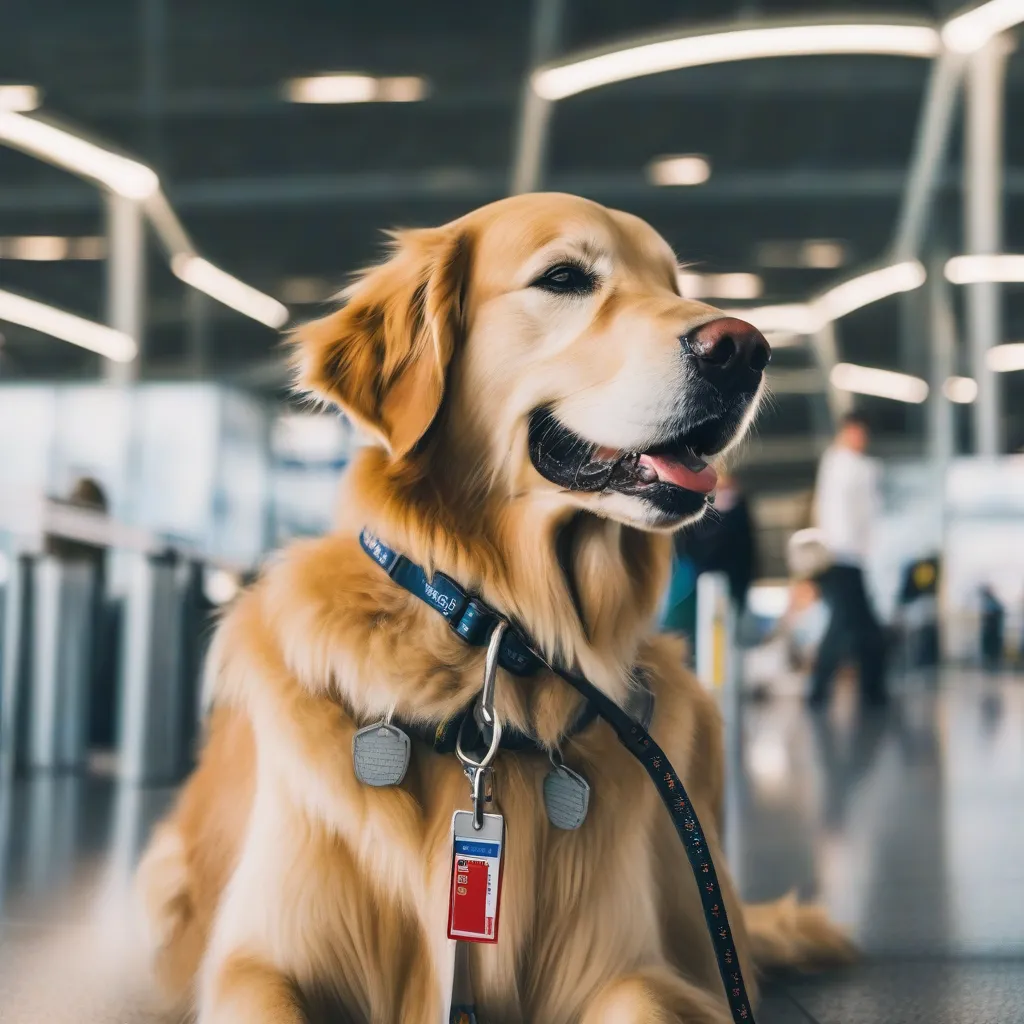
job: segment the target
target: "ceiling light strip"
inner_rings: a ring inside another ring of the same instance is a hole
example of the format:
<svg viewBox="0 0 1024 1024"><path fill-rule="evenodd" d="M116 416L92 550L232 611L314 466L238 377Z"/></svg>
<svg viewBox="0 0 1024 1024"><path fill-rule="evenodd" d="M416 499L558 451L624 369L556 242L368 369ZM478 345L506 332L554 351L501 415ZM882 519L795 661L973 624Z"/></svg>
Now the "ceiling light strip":
<svg viewBox="0 0 1024 1024"><path fill-rule="evenodd" d="M16 113L0 110L0 141L31 155L98 183L116 194L142 203L170 256L174 273L187 283L239 312L275 329L282 327L288 320L288 309L275 299L248 285L195 254L191 241L161 190L158 175L146 165L108 150L60 127Z"/></svg>
<svg viewBox="0 0 1024 1024"><path fill-rule="evenodd" d="M92 351L115 362L130 362L136 357L138 350L135 341L127 334L48 305L4 290L0 290L0 319L29 328Z"/></svg>
<svg viewBox="0 0 1024 1024"><path fill-rule="evenodd" d="M16 112L27 112L38 108L41 102L41 91L35 86L24 84L9 84L0 86L0 110Z"/></svg>
<svg viewBox="0 0 1024 1024"><path fill-rule="evenodd" d="M910 404L920 404L928 398L929 388L927 382L920 378L894 371L848 363L838 363L832 369L830 376L830 384L839 390L894 400Z"/></svg>
<svg viewBox="0 0 1024 1024"><path fill-rule="evenodd" d="M155 172L144 164L108 150L55 125L14 112L0 110L0 141L30 155L97 182L116 194L135 200L142 200L154 194L159 187L159 179Z"/></svg>
<svg viewBox="0 0 1024 1024"><path fill-rule="evenodd" d="M995 282L1008 283L1024 282L1024 254L975 254L956 256L947 261L944 270L946 278L952 283L960 285Z"/></svg>
<svg viewBox="0 0 1024 1024"><path fill-rule="evenodd" d="M1024 371L1024 342L1001 344L989 349L986 354L986 363L989 369L994 372L1005 372Z"/></svg>
<svg viewBox="0 0 1024 1024"><path fill-rule="evenodd" d="M816 55L867 54L932 58L942 50L938 30L926 24L853 22L795 25L780 25L726 30L656 39L585 57L563 64L539 68L530 78L535 92L544 99L557 100L612 83L684 68L752 59Z"/></svg>
<svg viewBox="0 0 1024 1024"><path fill-rule="evenodd" d="M974 7L948 20L941 30L941 40L949 50L960 53L971 53L982 49L992 38L1024 21L1024 0L991 0Z"/></svg>
<svg viewBox="0 0 1024 1024"><path fill-rule="evenodd" d="M815 334L827 325L859 309L899 293L916 289L924 284L927 276L925 268L919 261L911 260L868 271L832 287L808 302L776 305L729 311L731 315L735 315L747 320L763 331L791 331L805 335Z"/></svg>
<svg viewBox="0 0 1024 1024"><path fill-rule="evenodd" d="M274 329L282 328L289 318L288 310L283 304L232 276L201 257L193 254L181 253L171 259L172 270L176 276L187 284L235 310Z"/></svg>

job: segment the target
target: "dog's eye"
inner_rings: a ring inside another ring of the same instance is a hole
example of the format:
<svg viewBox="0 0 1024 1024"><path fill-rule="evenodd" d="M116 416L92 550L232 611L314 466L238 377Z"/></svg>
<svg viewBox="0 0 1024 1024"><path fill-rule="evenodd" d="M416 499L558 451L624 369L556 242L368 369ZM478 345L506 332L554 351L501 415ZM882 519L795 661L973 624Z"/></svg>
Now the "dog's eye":
<svg viewBox="0 0 1024 1024"><path fill-rule="evenodd" d="M579 266L572 264L559 264L547 270L531 284L535 287L557 294L581 295L588 294L596 288L596 278L594 274Z"/></svg>

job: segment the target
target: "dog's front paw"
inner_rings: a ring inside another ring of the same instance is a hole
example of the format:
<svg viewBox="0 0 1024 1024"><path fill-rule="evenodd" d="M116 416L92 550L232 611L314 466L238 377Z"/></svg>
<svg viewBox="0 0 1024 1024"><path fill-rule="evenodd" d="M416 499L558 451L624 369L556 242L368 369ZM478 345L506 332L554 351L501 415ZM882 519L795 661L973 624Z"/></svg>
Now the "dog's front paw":
<svg viewBox="0 0 1024 1024"><path fill-rule="evenodd" d="M751 951L756 963L763 968L812 969L849 963L858 958L858 951L845 930L831 920L823 906L799 904L793 892L772 903L745 905L744 916L750 939Z"/></svg>
<svg viewBox="0 0 1024 1024"><path fill-rule="evenodd" d="M581 1024L731 1024L731 1017L723 1001L685 980L669 968L655 967L639 971L612 981L603 988L581 1019Z"/></svg>

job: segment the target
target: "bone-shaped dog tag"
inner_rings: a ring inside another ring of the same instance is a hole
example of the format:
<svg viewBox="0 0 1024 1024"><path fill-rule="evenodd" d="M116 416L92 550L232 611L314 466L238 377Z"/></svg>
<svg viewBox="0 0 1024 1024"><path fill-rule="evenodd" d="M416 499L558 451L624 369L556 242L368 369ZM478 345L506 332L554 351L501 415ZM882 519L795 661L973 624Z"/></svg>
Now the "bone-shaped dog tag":
<svg viewBox="0 0 1024 1024"><path fill-rule="evenodd" d="M410 757L410 741L408 736L398 727L382 721L359 730L353 737L352 752L355 773L360 782L373 787L385 787L399 785L406 774Z"/></svg>
<svg viewBox="0 0 1024 1024"><path fill-rule="evenodd" d="M576 830L585 822L589 805L590 787L586 779L563 764L555 763L551 771L546 775L543 785L543 791L546 814L550 822L554 827L564 830Z"/></svg>

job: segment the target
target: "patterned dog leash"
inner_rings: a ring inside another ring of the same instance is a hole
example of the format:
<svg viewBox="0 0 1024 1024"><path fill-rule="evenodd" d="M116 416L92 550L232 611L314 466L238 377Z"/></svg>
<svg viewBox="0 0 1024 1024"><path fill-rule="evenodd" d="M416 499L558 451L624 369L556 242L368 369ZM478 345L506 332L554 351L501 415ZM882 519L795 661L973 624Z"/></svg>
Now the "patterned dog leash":
<svg viewBox="0 0 1024 1024"><path fill-rule="evenodd" d="M690 799L671 762L644 727L584 677L550 664L510 624L500 639L498 663L514 674L525 677L546 666L582 695L597 714L609 724L625 748L638 760L650 777L675 826L697 884L705 920L734 1024L755 1024L743 977L721 888L707 840ZM359 539L364 550L395 582L440 613L457 635L472 646L487 646L492 632L504 618L478 598L470 595L446 575L439 572L428 578L423 569L386 545L365 529Z"/></svg>

